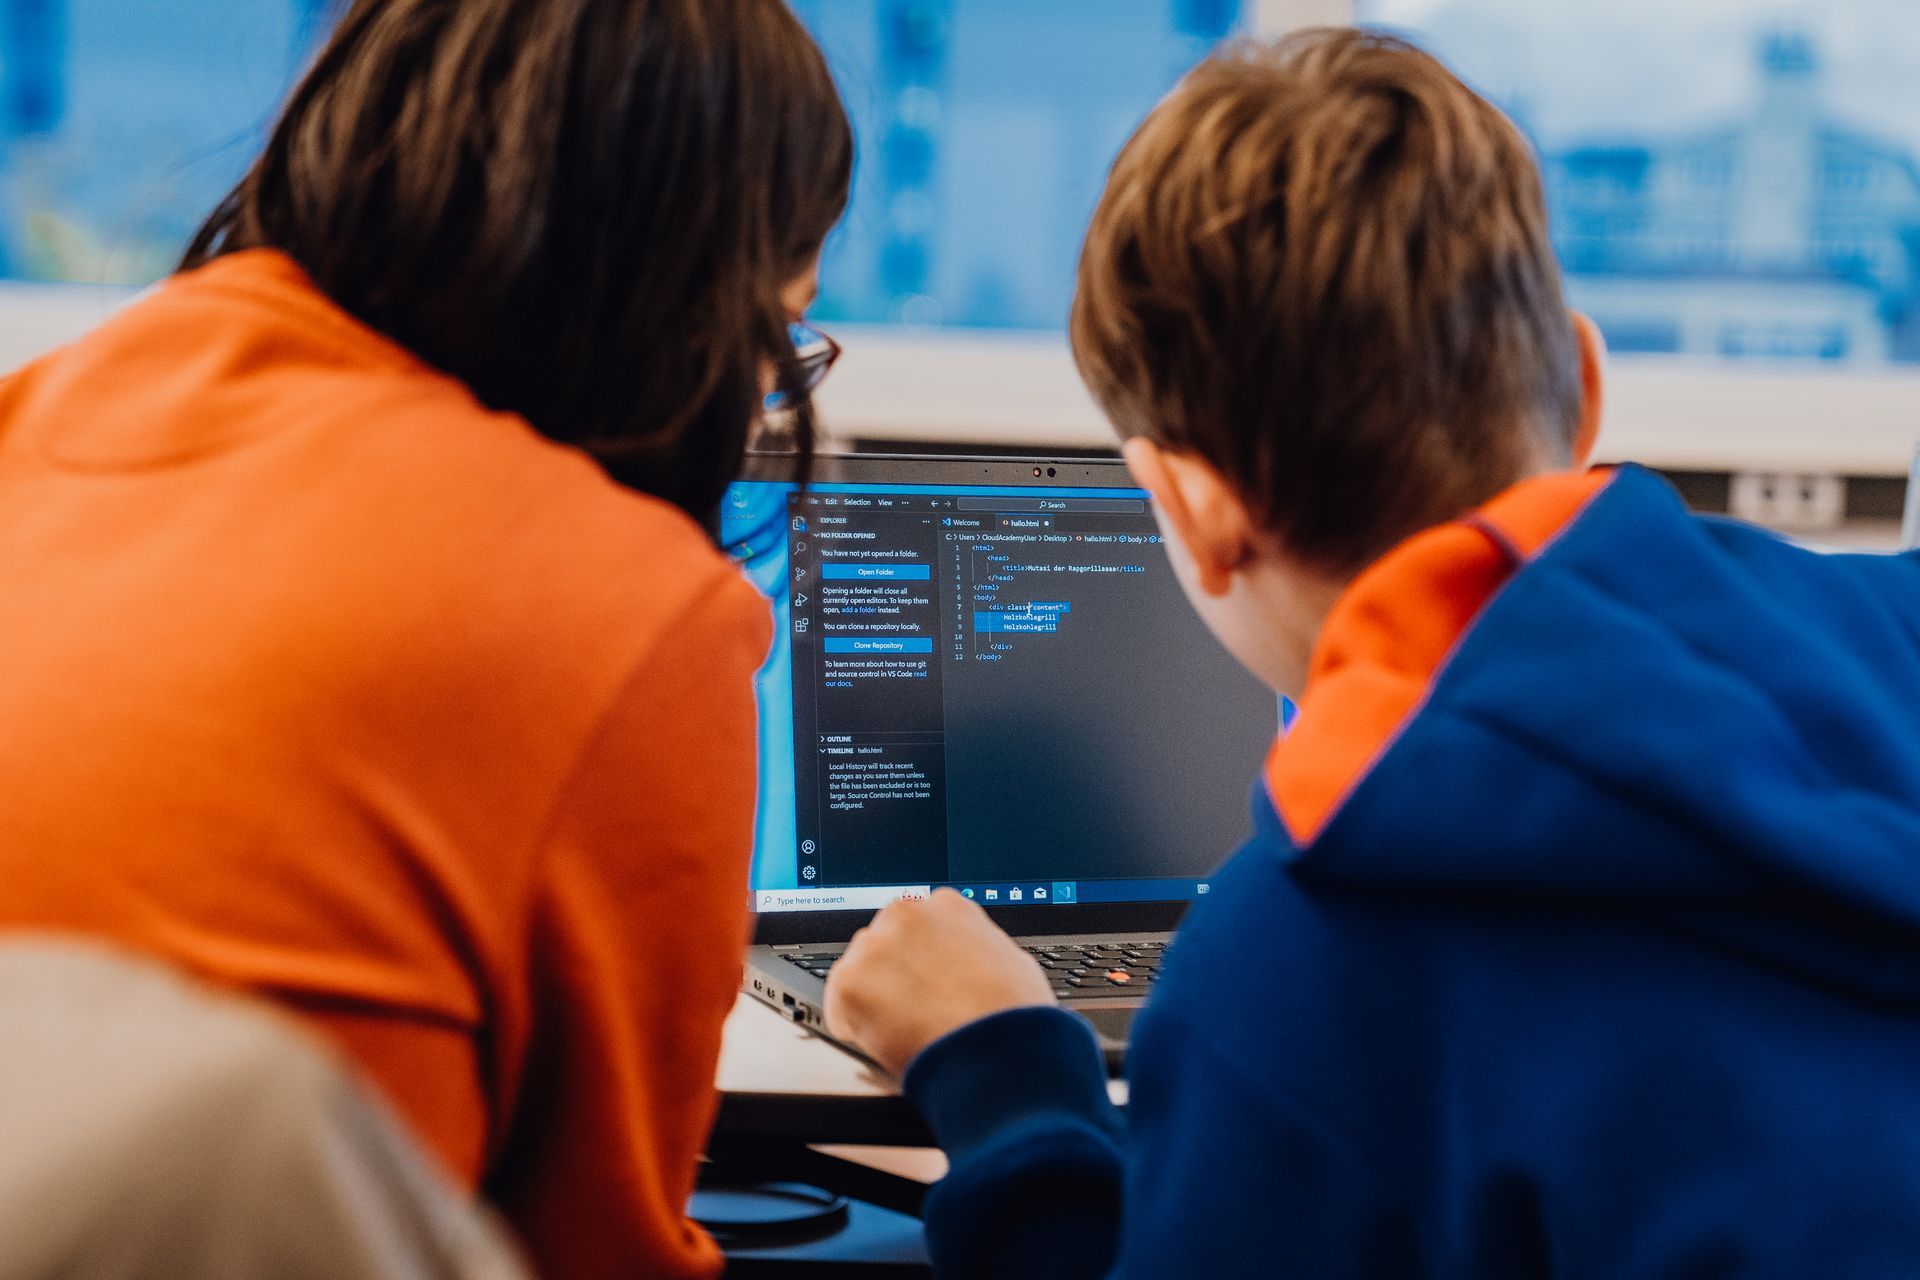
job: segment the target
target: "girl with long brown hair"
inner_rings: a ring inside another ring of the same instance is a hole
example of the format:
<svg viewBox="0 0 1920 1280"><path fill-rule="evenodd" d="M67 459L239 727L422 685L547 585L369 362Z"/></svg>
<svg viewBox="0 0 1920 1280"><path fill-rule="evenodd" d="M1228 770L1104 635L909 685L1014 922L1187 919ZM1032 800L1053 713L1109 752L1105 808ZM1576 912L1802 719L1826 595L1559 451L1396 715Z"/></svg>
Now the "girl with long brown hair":
<svg viewBox="0 0 1920 1280"><path fill-rule="evenodd" d="M768 609L702 532L770 391L779 392L804 455L813 434L804 370L787 335L809 299L819 247L847 200L852 145L844 110L818 51L782 0L357 0L292 97L263 154L194 240L179 274L83 340L0 382L0 928L59 928L111 939L289 1007L345 1049L448 1168L502 1205L545 1276L703 1274L719 1255L682 1213L713 1106L712 1072L745 941L754 783L751 678L769 643Z"/></svg>

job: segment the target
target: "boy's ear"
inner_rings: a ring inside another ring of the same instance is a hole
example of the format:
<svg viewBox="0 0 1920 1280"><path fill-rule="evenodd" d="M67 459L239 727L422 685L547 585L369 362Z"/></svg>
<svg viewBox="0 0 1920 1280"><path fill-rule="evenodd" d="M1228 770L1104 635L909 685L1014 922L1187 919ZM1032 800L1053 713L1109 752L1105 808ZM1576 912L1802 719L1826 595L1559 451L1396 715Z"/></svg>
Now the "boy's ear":
<svg viewBox="0 0 1920 1280"><path fill-rule="evenodd" d="M1600 430L1604 407L1604 368L1607 350L1604 336L1591 318L1578 310L1571 313L1579 352L1582 396L1580 420L1574 444L1574 466L1584 468L1590 461Z"/></svg>
<svg viewBox="0 0 1920 1280"><path fill-rule="evenodd" d="M1209 464L1194 455L1167 450L1140 436L1124 442L1122 453L1135 480L1149 492L1165 531L1176 541L1194 567L1196 584L1208 595L1225 596L1231 588L1234 573L1246 565L1254 553L1256 528L1245 506L1230 484Z"/></svg>

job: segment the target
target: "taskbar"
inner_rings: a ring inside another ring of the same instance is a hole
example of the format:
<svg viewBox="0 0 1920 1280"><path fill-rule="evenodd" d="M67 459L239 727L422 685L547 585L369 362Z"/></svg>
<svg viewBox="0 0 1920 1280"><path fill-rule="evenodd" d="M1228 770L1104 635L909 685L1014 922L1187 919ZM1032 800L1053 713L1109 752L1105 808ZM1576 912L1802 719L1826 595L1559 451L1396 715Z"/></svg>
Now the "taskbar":
<svg viewBox="0 0 1920 1280"><path fill-rule="evenodd" d="M1205 896L1211 887L1208 880L1156 878L1135 879L954 882L949 884L889 885L754 889L753 905L758 912L849 910L876 910L899 898L925 898L938 888L950 888L983 906L1067 905L1183 901Z"/></svg>

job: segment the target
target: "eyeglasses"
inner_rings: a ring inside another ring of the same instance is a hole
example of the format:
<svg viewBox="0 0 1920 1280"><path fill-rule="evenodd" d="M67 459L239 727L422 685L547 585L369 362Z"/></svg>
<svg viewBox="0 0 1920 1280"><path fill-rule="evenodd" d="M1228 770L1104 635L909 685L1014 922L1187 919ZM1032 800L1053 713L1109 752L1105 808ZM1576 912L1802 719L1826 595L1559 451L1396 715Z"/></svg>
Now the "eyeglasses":
<svg viewBox="0 0 1920 1280"><path fill-rule="evenodd" d="M1902 548L1908 550L1920 550L1920 442L1916 442L1914 457L1906 499L1902 539Z"/></svg>
<svg viewBox="0 0 1920 1280"><path fill-rule="evenodd" d="M817 389L841 354L842 348L832 337L804 322L794 322L789 325L788 333L799 374L799 391L809 393ZM764 406L767 411L777 411L788 406L792 397L785 390L776 390L766 397Z"/></svg>

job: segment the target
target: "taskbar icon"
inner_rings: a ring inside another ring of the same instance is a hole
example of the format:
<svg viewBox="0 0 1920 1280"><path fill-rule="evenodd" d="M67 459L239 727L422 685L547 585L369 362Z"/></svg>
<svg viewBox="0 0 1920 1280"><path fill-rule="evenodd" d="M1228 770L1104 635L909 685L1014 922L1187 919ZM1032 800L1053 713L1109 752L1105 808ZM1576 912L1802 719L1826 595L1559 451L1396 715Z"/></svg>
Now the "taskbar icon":
<svg viewBox="0 0 1920 1280"><path fill-rule="evenodd" d="M984 905L1024 905L1065 903L1069 905L1078 901L1077 882L1067 881L1052 881L1017 884L977 885L956 885L952 886L961 896Z"/></svg>

